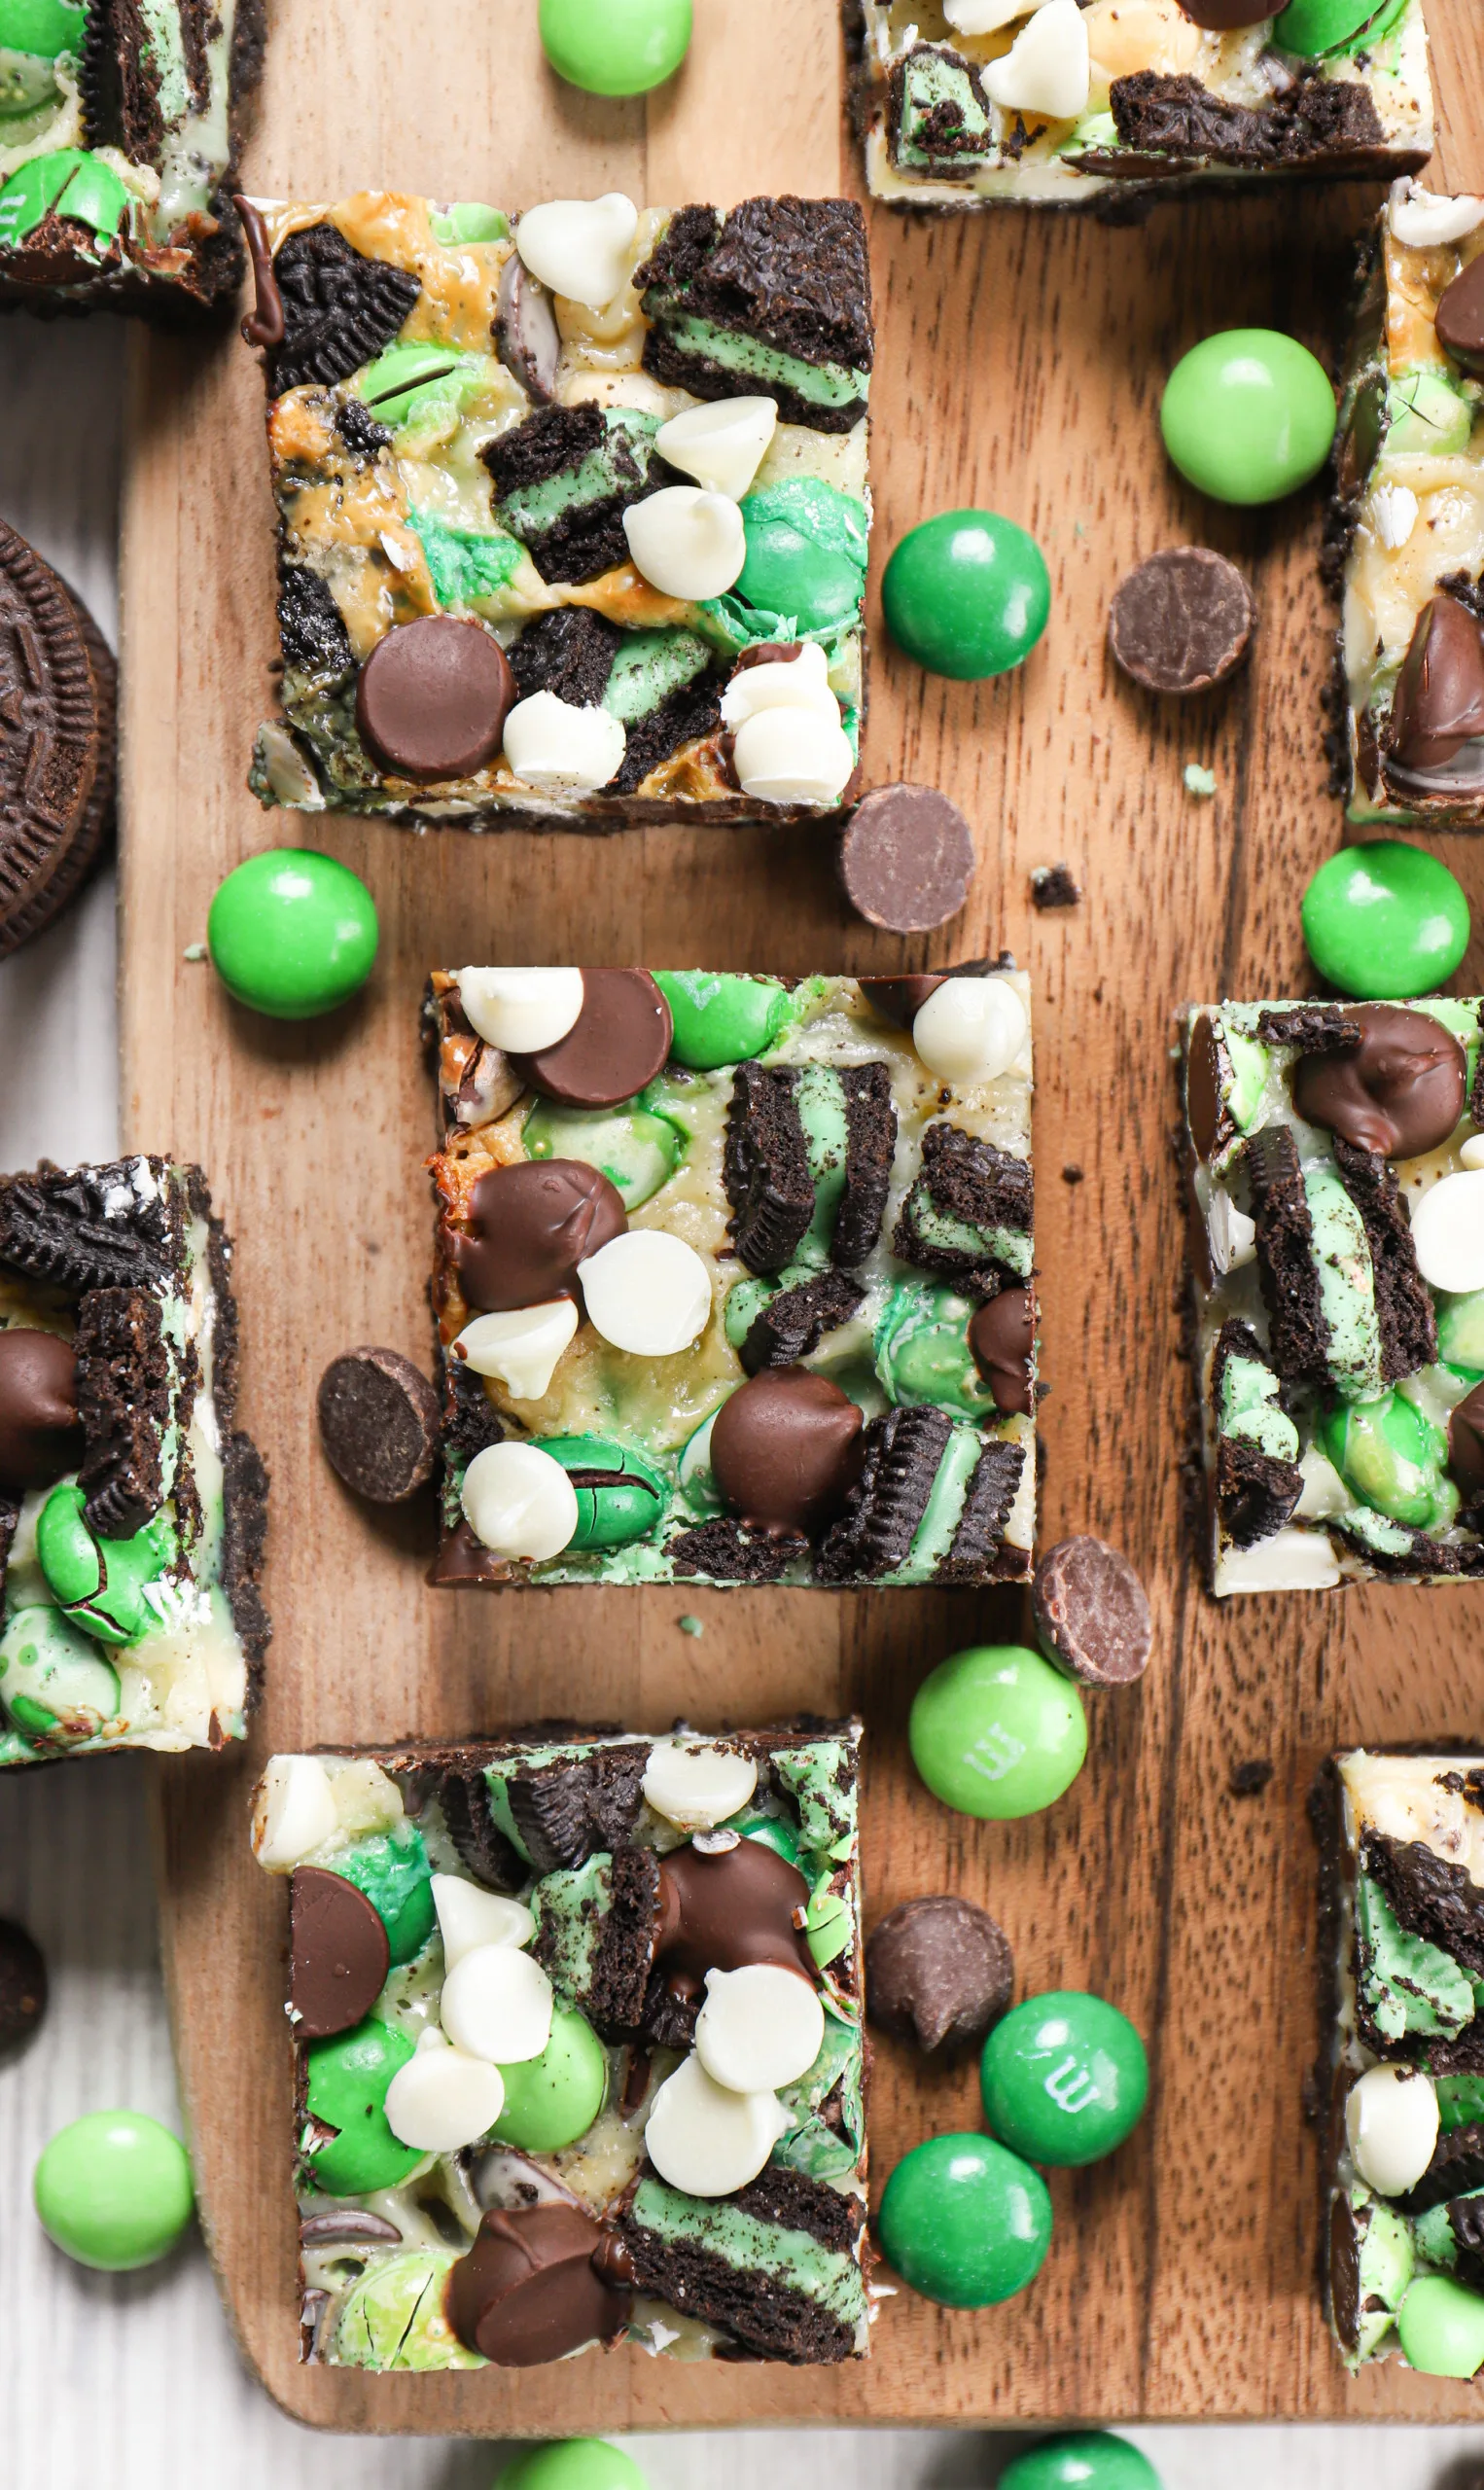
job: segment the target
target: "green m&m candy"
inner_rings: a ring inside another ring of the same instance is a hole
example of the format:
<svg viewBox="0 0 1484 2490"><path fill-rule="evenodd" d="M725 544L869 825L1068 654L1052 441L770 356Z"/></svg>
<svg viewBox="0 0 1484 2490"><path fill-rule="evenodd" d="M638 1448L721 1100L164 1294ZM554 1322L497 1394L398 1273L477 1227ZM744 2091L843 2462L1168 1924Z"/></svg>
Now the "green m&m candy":
<svg viewBox="0 0 1484 2490"><path fill-rule="evenodd" d="M1307 58L1346 53L1363 46L1369 51L1398 23L1407 6L1407 0L1290 0L1271 28L1270 41L1276 49Z"/></svg>
<svg viewBox="0 0 1484 2490"><path fill-rule="evenodd" d="M92 1643L53 1607L39 1605L18 1609L8 1621L0 1641L0 1703L13 1726L26 1736L56 1747L74 1745L94 1736L119 1713L120 1686L117 1673Z"/></svg>
<svg viewBox="0 0 1484 2490"><path fill-rule="evenodd" d="M671 1059L689 1070L702 1071L755 1058L776 1040L794 1015L790 992L775 979L703 971L655 972L654 977L672 1014Z"/></svg>
<svg viewBox="0 0 1484 2490"><path fill-rule="evenodd" d="M620 1547L649 1536L657 1526L666 1503L666 1487L659 1474L629 1447L587 1435L537 1440L537 1448L548 1454L570 1473L576 1493L579 1522L566 1547L576 1550Z"/></svg>
<svg viewBox="0 0 1484 2490"><path fill-rule="evenodd" d="M647 2479L631 2456L606 2439L572 2438L527 2448L504 2467L497 2477L498 2490L648 2490Z"/></svg>
<svg viewBox="0 0 1484 2490"><path fill-rule="evenodd" d="M400 2183L425 2158L423 2153L403 2144L393 2133L384 2114L385 2096L393 2077L413 2055L414 2044L407 2034L371 2016L351 2032L309 2045L306 2102L309 2117L336 2131L332 2138L309 2151L306 2160L312 2183L334 2195L363 2194Z"/></svg>
<svg viewBox="0 0 1484 2490"><path fill-rule="evenodd" d="M69 5L69 0L0 0L0 49L52 58L63 53L81 53L87 12L85 5Z"/></svg>
<svg viewBox="0 0 1484 2490"><path fill-rule="evenodd" d="M1283 498L1318 475L1329 453L1337 419L1334 390L1321 363L1293 338L1273 330L1244 329L1210 336L1182 358L1166 385L1159 417L1170 459L1188 481L1216 500L1243 506L1261 505Z"/></svg>
<svg viewBox="0 0 1484 2490"><path fill-rule="evenodd" d="M528 1159L574 1158L597 1168L617 1188L626 1211L635 1210L658 1192L674 1172L685 1152L685 1137L673 1122L637 1105L593 1110L542 1099L527 1113L522 1129L522 1141Z"/></svg>
<svg viewBox="0 0 1484 2490"><path fill-rule="evenodd" d="M1300 907L1304 941L1317 969L1344 994L1376 1000L1407 999L1433 990L1456 971L1468 945L1471 919L1463 888L1447 868L1426 851L1396 841L1380 840L1343 849L1322 866L1309 884Z"/></svg>
<svg viewBox="0 0 1484 2490"><path fill-rule="evenodd" d="M670 78L684 59L692 32L692 0L540 0L539 30L547 57L558 75L584 91L607 96L627 96L647 92Z"/></svg>
<svg viewBox="0 0 1484 2490"><path fill-rule="evenodd" d="M1050 2245L1053 2219L1049 2195L1040 2173L998 2142L972 2133L936 2137L911 2150L894 2168L884 2190L874 2230L883 2254L901 2277L923 2295L949 2307L977 2308L1002 2302L1026 2287L1039 2272Z"/></svg>
<svg viewBox="0 0 1484 2490"><path fill-rule="evenodd" d="M1144 2453L1125 2440L1101 2431L1076 2433L1049 2438L1013 2460L1000 2476L999 2490L1160 2490L1160 2477Z"/></svg>
<svg viewBox="0 0 1484 2490"><path fill-rule="evenodd" d="M155 2262L170 2250L189 2223L194 2204L190 2163L180 2140L154 2118L128 2110L90 2113L61 2129L47 2145L37 2164L32 2188L36 2212L51 2240L76 2261L101 2271L127 2271Z"/></svg>
<svg viewBox="0 0 1484 2490"><path fill-rule="evenodd" d="M357 1887L371 1901L386 1927L391 1961L395 1966L408 1962L422 1949L432 1933L436 1916L432 1888L432 1875L422 1832L405 1819L388 1832L364 1839L335 1858L334 1871Z"/></svg>
<svg viewBox="0 0 1484 2490"><path fill-rule="evenodd" d="M1415 2370L1430 2375L1471 2379L1484 2364L1484 2296L1442 2275L1422 2275L1408 2287L1397 2319L1397 2331L1403 2356Z"/></svg>
<svg viewBox="0 0 1484 2490"><path fill-rule="evenodd" d="M989 2035L981 2058L981 2086L986 2116L995 2135L1027 2158L1052 2167L1078 2167L1103 2157L1123 2142L1143 2114L1148 2090L1148 2061L1141 2037L1126 2017L1107 2002L1084 1992L1054 1992L1029 1999L1007 2014Z"/></svg>
<svg viewBox="0 0 1484 2490"><path fill-rule="evenodd" d="M909 1721L909 1742L914 1762L928 1788L946 1805L980 1819L1010 1819L1034 1813L1060 1797L1078 1775L1086 1752L1087 1730L1082 1701L1075 1684L1052 1667L1039 1653L1020 1646L980 1646L951 1655L931 1672L914 1698Z"/></svg>
<svg viewBox="0 0 1484 2490"><path fill-rule="evenodd" d="M339 861L308 850L273 849L250 858L224 878L210 906L207 932L209 953L220 978L236 1000L270 1016L294 1020L315 1016L336 1008L366 984L376 956L378 929L375 906L364 882Z"/></svg>
<svg viewBox="0 0 1484 2490"><path fill-rule="evenodd" d="M1337 1405L1321 1418L1319 1433L1323 1450L1360 1501L1410 1528L1447 1529L1459 1508L1459 1491L1443 1475L1448 1455L1447 1436L1412 1402L1395 1390L1363 1402Z"/></svg>
<svg viewBox="0 0 1484 2490"><path fill-rule="evenodd" d="M135 1642L163 1621L160 1612L146 1598L147 1587L158 1580L170 1550L171 1533L159 1519L125 1540L95 1537L84 1518L85 1496L76 1482L63 1482L53 1491L37 1519L36 1553L48 1584L73 1623L103 1642L119 1646Z"/></svg>
<svg viewBox="0 0 1484 2490"><path fill-rule="evenodd" d="M962 510L938 515L907 532L891 554L881 585L887 627L900 647L927 670L956 679L976 680L1000 675L1023 663L1044 631L1050 611L1050 581L1044 559L1033 537L1012 521L989 511Z"/></svg>
<svg viewBox="0 0 1484 2490"><path fill-rule="evenodd" d="M586 2132L601 2112L607 2083L607 2062L603 2045L584 2017L574 2010L556 2006L548 2045L536 2058L502 2068L506 2099L493 2131L495 2139L530 2153L558 2152Z"/></svg>

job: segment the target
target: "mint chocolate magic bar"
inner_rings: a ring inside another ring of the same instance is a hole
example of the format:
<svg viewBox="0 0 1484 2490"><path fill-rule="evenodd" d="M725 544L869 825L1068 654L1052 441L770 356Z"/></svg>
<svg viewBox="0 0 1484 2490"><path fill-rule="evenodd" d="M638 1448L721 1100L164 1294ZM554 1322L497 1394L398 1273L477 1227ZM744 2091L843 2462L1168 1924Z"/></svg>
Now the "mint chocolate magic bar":
<svg viewBox="0 0 1484 2490"><path fill-rule="evenodd" d="M862 618L869 518L866 418L874 342L864 219L853 201L779 196L748 199L723 217L710 206L638 210L620 195L503 211L376 192L331 204L247 203L259 305L245 332L265 347L269 456L277 507L281 713L259 733L250 783L264 802L492 828L516 819L597 830L638 822L832 818L856 771L864 695Z"/></svg>
<svg viewBox="0 0 1484 2490"><path fill-rule="evenodd" d="M431 1579L443 1584L556 1582L972 1585L1029 1577L1034 1533L1036 1357L1029 986L1018 972L972 970L861 979L602 969L462 969L434 975L428 1009L444 1137L431 1164L438 1210L435 1300L443 1403L443 1544Z"/></svg>
<svg viewBox="0 0 1484 2490"><path fill-rule="evenodd" d="M535 2365L596 2346L632 2342L651 2354L836 2364L867 2350L865 2077L857 1803L859 1723L657 1738L569 1730L442 1749L274 1757L254 1798L253 1842L261 1866L288 1878L304 2357L341 2366L404 2371Z"/></svg>

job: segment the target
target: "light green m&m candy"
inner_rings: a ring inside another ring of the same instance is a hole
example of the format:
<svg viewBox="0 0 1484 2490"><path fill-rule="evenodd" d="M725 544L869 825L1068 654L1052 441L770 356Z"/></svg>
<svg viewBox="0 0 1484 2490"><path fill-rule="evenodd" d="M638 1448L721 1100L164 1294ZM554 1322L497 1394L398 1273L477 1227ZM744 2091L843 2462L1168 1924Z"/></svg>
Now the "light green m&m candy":
<svg viewBox="0 0 1484 2490"><path fill-rule="evenodd" d="M225 877L210 906L207 932L209 954L220 978L236 1000L269 1016L290 1019L313 1017L336 1008L366 984L376 956L378 929L375 906L364 882L339 861L308 850L273 849L249 859Z"/></svg>
<svg viewBox="0 0 1484 2490"><path fill-rule="evenodd" d="M962 510L938 515L907 532L891 554L881 586L887 626L898 645L927 670L955 679L977 680L1000 675L1021 664L1042 637L1050 614L1050 583L1045 561L1033 537L1012 521L989 511Z"/></svg>
<svg viewBox="0 0 1484 2490"><path fill-rule="evenodd" d="M1360 1501L1409 1528L1447 1529L1459 1508L1459 1491L1443 1474L1448 1454L1447 1438L1413 1402L1394 1390L1369 1401L1338 1405L1321 1418L1320 1437L1324 1451Z"/></svg>
<svg viewBox="0 0 1484 2490"><path fill-rule="evenodd" d="M1160 2477L1147 2457L1129 2442L1103 2431L1074 2433L1049 2439L1015 2458L1000 2476L999 2490L1161 2490Z"/></svg>
<svg viewBox="0 0 1484 2490"><path fill-rule="evenodd" d="M1409 2286L1397 2319L1397 2331L1403 2355L1413 2368L1425 2374L1457 2378L1472 2378L1484 2364L1484 2296L1441 2275L1423 2275Z"/></svg>
<svg viewBox="0 0 1484 2490"><path fill-rule="evenodd" d="M0 49L52 58L63 53L81 53L87 7L68 5L68 0L0 0Z"/></svg>
<svg viewBox="0 0 1484 2490"><path fill-rule="evenodd" d="M1032 2161L1054 2167L1079 2167L1105 2156L1124 2141L1143 2114L1148 2099L1148 2072L1144 2043L1130 2021L1108 2002L1083 1992L1052 1992L1026 2001L1007 2014L989 2035L981 2058L981 2086L986 2116L996 2136Z"/></svg>
<svg viewBox="0 0 1484 2490"><path fill-rule="evenodd" d="M685 1152L685 1137L673 1122L635 1104L608 1109L577 1107L543 1098L527 1113L522 1129L522 1141L528 1159L576 1158L598 1169L615 1187L628 1212L654 1197L674 1172Z"/></svg>
<svg viewBox="0 0 1484 2490"><path fill-rule="evenodd" d="M60 2130L44 2149L33 2177L35 2211L51 2240L76 2261L101 2271L127 2271L155 2262L169 2251L190 2222L194 2202L190 2163L180 2140L154 2118L128 2110L91 2113Z"/></svg>
<svg viewBox="0 0 1484 2490"><path fill-rule="evenodd" d="M1369 53L1398 22L1406 11L1407 0L1290 0L1271 28L1270 42L1278 50L1308 58L1344 53L1364 47Z"/></svg>
<svg viewBox="0 0 1484 2490"><path fill-rule="evenodd" d="M972 1647L944 1660L926 1678L910 1708L909 1740L914 1762L928 1788L946 1805L980 1819L1011 1819L1037 1812L1062 1796L1076 1777L1086 1754L1086 1717L1077 1687L1036 1652L1021 1646Z"/></svg>
<svg viewBox="0 0 1484 2490"><path fill-rule="evenodd" d="M586 2132L601 2112L607 2084L607 2062L603 2045L583 2016L572 2009L556 2006L548 2045L536 2058L501 2069L505 2086L504 2107L492 2132L496 2140L527 2152L558 2152Z"/></svg>
<svg viewBox="0 0 1484 2490"><path fill-rule="evenodd" d="M1242 506L1262 505L1282 498L1317 476L1328 455L1337 420L1334 390L1321 363L1295 339L1276 330L1247 329L1220 333L1203 340L1180 360L1165 388L1160 416L1163 439L1172 461L1188 481L1216 500Z"/></svg>
<svg viewBox="0 0 1484 2490"><path fill-rule="evenodd" d="M647 2479L630 2455L606 2440L594 2438L570 2438L529 2448L516 2455L497 2475L499 2490L648 2490Z"/></svg>
<svg viewBox="0 0 1484 2490"><path fill-rule="evenodd" d="M886 2259L911 2288L944 2306L975 2309L1002 2302L1026 2287L1040 2270L1050 2245L1053 2210L1041 2174L998 2142L972 2133L936 2137L911 2150L893 2169L882 2197L874 2231Z"/></svg>
<svg viewBox="0 0 1484 2490"><path fill-rule="evenodd" d="M386 1927L391 1962L397 1966L410 1961L422 1948L433 1931L435 1916L431 1870L423 1835L417 1827L405 1820L387 1833L371 1836L336 1856L334 1871L357 1887L371 1901Z"/></svg>
<svg viewBox="0 0 1484 2490"><path fill-rule="evenodd" d="M700 971L654 972L654 979L664 996L672 1016L671 1059L689 1070L713 1070L731 1063L754 1059L775 1042L794 1015L789 990L774 979Z"/></svg>
<svg viewBox="0 0 1484 2490"><path fill-rule="evenodd" d="M1470 915L1463 888L1446 867L1424 850L1384 839L1347 848L1325 861L1309 884L1300 907L1304 939L1314 964L1331 984L1352 997L1384 1000L1411 998L1433 990L1457 970L1469 942Z"/></svg>
<svg viewBox="0 0 1484 2490"><path fill-rule="evenodd" d="M647 92L670 78L684 59L692 32L692 0L540 0L539 29L546 55L558 75L584 91L607 96L627 96Z"/></svg>
<svg viewBox="0 0 1484 2490"><path fill-rule="evenodd" d="M309 2117L336 2131L331 2140L311 2150L306 2159L313 2183L333 2195L363 2194L400 2183L425 2158L423 2153L403 2144L394 2134L385 2116L384 2102L392 2078L413 2055L414 2044L407 2034L371 2016L349 2033L309 2045L306 2100Z"/></svg>
<svg viewBox="0 0 1484 2490"><path fill-rule="evenodd" d="M0 1702L13 1726L26 1736L53 1746L74 1745L94 1736L119 1713L120 1686L114 1667L97 1653L96 1647L53 1607L38 1605L20 1609L9 1619L0 1642Z"/></svg>

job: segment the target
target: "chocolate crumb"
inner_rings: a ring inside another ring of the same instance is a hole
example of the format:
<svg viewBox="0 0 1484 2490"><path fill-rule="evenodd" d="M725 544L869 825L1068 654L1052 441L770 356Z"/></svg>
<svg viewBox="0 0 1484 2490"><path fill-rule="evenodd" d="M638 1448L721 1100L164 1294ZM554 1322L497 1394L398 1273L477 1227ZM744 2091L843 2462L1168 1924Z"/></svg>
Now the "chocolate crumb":
<svg viewBox="0 0 1484 2490"><path fill-rule="evenodd" d="M1031 875L1033 905L1040 910L1074 907L1080 903L1083 893L1065 860L1051 866L1033 869Z"/></svg>
<svg viewBox="0 0 1484 2490"><path fill-rule="evenodd" d="M1069 1162L1062 1167L1062 1180L1070 1186L1075 1186L1084 1182L1084 1171L1081 1166L1074 1162Z"/></svg>
<svg viewBox="0 0 1484 2490"><path fill-rule="evenodd" d="M1257 1795L1267 1787L1274 1775L1274 1762L1269 1759L1255 1759L1231 1765L1229 1772L1229 1790L1234 1796L1243 1797Z"/></svg>

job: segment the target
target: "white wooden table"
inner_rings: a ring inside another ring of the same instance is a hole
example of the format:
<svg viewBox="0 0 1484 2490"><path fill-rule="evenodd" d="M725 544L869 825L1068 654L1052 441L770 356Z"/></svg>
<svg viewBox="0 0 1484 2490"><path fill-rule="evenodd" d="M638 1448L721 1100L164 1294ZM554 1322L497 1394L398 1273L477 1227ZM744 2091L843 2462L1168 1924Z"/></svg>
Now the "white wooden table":
<svg viewBox="0 0 1484 2490"><path fill-rule="evenodd" d="M117 2279L85 2273L51 2249L30 2212L30 2177L38 2152L54 2128L90 2108L124 2106L178 2118L159 1979L140 1767L128 1758L0 1777L0 1913L20 1918L40 1941L52 1972L52 2008L43 2030L19 2056L0 2061L0 2483L54 2490L484 2490L499 2465L490 2448L448 2441L326 2438L301 2431L272 2405L239 2365L197 2240L155 2271ZM123 330L112 320L46 325L0 320L0 509L87 598L106 634L113 635ZM0 972L0 1168L112 1155L117 1143L112 887L101 880L72 916ZM1484 2466L1484 2406L1479 2430L1174 2429L1133 2433L1176 2490L1462 2490L1472 2463ZM656 2490L741 2490L763 2463L777 2490L809 2490L824 2475L835 2490L982 2490L1022 2440L922 2431L827 2432L783 2446L742 2432L632 2440Z"/></svg>

